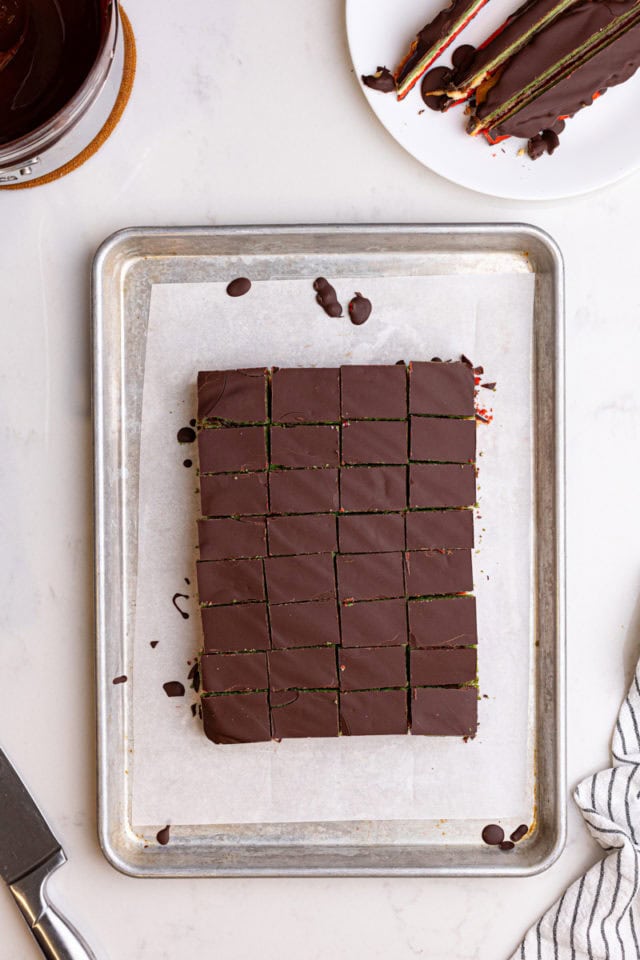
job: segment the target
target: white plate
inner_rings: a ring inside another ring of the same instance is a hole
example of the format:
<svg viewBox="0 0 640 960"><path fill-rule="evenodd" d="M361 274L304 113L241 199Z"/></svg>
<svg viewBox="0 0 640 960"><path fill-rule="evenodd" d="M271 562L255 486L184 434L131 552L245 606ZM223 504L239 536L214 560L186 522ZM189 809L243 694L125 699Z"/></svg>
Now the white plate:
<svg viewBox="0 0 640 960"><path fill-rule="evenodd" d="M533 161L517 154L527 141L512 139L490 147L483 138L472 138L465 133L464 107L456 107L444 115L424 108L418 84L401 103L393 96L362 87L370 106L393 137L420 162L445 178L474 190L499 197L518 200L557 199L585 193L611 183L632 172L640 165L640 127L634 120L640 88L639 74L626 83L611 90L568 122L557 153ZM393 71L419 29L443 7L447 0L346 0L347 31L351 55L357 76L374 73L378 65L385 65ZM451 50L462 43L478 44L494 30L518 4L516 0L490 0L438 62L449 66Z"/></svg>

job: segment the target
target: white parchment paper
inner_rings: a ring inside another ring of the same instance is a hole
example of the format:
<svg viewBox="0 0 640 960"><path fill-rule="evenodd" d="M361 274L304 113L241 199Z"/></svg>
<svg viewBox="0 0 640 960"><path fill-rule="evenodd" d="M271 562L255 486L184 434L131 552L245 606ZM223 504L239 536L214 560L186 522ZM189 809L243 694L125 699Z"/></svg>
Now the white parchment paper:
<svg viewBox="0 0 640 960"><path fill-rule="evenodd" d="M531 361L534 276L525 272L466 276L347 278L335 284L344 305L357 289L373 300L373 316L363 327L354 327L347 318L330 320L315 303L309 279L259 282L243 298L229 299L223 283L156 285L152 291L144 381L140 474L138 575L132 686L133 707L132 814L135 825L373 820L504 819L530 823L534 798L530 713L532 709L532 522ZM277 743L217 746L208 741L189 707L197 698L189 688L185 698L168 699L161 686L166 680L186 680L188 665L201 645L201 631L195 590L196 520L199 509L196 447L178 446L175 433L195 415L195 383L198 370L256 366L312 366L460 357L461 352L485 368L484 381L497 381L497 392L480 389L481 401L493 411L493 423L478 426L479 471L474 572L478 611L480 696L478 736L472 741L404 736L294 740ZM191 616L184 620L171 603L176 591L189 596L179 602ZM187 456L195 462L192 468L182 466Z"/></svg>

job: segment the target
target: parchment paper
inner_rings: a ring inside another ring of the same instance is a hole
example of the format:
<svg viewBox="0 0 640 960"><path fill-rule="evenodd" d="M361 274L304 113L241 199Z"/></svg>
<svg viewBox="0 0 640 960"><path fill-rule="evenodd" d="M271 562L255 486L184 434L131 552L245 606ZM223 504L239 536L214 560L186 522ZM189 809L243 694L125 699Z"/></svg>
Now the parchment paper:
<svg viewBox="0 0 640 960"><path fill-rule="evenodd" d="M534 276L526 273L459 276L348 278L336 284L344 306L356 290L371 298L375 309L367 325L355 327L346 319L328 319L316 304L309 279L259 282L244 298L228 298L224 283L157 285L152 290L144 380L140 471L139 546L133 677L133 823L137 825L362 820L505 819L530 823L533 803L532 742L530 735L532 618L532 524L531 361ZM195 383L198 370L256 366L306 366L459 357L461 352L485 368L483 381L497 381L497 392L480 389L482 402L493 410L493 423L478 425L479 472L474 571L479 630L480 726L475 740L400 736L283 741L279 743L217 746L208 741L189 707L197 699L189 687L185 698L168 699L161 686L167 680L186 680L188 666L202 643L195 587L196 521L199 509L196 447L178 446L175 433L195 415ZM171 603L176 591L190 596L180 602L191 616L184 620ZM182 466L188 456L195 466Z"/></svg>

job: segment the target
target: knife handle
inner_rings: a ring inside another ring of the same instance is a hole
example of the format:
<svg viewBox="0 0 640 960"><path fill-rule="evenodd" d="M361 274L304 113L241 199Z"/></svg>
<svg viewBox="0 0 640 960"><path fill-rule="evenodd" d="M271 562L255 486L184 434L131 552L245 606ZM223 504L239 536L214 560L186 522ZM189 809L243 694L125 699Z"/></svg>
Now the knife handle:
<svg viewBox="0 0 640 960"><path fill-rule="evenodd" d="M9 887L44 956L49 960L95 960L95 956L79 933L53 906L49 901L46 892L46 883L51 874L66 862L65 854L60 850L39 867Z"/></svg>

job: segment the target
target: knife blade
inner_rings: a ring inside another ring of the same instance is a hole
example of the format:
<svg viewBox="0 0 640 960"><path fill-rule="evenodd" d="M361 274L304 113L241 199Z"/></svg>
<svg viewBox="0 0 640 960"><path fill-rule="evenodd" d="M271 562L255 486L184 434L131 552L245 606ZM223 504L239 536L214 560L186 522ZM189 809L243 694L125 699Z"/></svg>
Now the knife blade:
<svg viewBox="0 0 640 960"><path fill-rule="evenodd" d="M46 883L52 873L66 862L65 854L32 797L4 752L0 748L0 878L6 882L44 956L49 960L95 960L94 955L76 929L49 902L46 892Z"/></svg>

